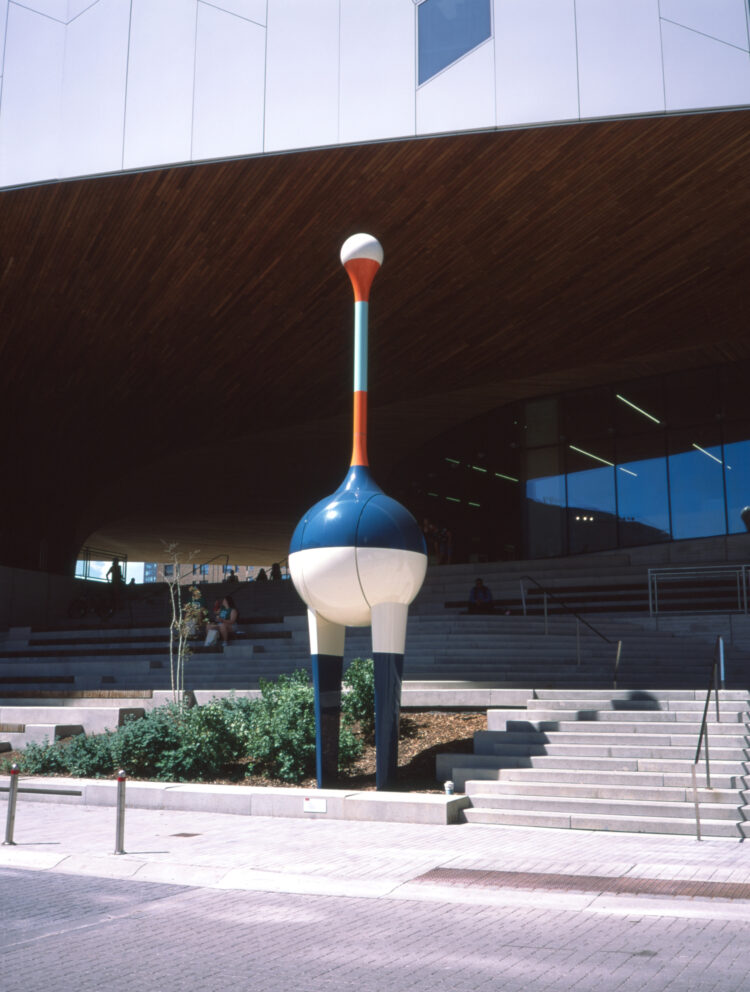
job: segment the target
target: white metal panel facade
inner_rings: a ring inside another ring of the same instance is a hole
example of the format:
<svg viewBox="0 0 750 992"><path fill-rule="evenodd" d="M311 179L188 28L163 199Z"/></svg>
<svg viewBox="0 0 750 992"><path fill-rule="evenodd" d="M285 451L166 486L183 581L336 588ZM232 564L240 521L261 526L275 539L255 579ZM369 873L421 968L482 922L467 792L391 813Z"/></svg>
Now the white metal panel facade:
<svg viewBox="0 0 750 992"><path fill-rule="evenodd" d="M0 186L8 186L72 176L340 144L556 122L750 105L750 49L747 0L486 0L491 16L492 34L417 85L419 6L412 0L29 0L23 5L0 0L0 36L6 46L0 81Z"/></svg>

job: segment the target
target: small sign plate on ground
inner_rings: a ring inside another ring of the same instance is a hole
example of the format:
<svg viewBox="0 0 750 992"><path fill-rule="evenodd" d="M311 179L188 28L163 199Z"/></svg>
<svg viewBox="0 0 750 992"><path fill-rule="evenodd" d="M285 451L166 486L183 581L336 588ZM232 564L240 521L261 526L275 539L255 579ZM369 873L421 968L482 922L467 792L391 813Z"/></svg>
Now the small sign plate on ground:
<svg viewBox="0 0 750 992"><path fill-rule="evenodd" d="M309 813L327 813L327 800L322 798L304 797L303 800L303 811Z"/></svg>

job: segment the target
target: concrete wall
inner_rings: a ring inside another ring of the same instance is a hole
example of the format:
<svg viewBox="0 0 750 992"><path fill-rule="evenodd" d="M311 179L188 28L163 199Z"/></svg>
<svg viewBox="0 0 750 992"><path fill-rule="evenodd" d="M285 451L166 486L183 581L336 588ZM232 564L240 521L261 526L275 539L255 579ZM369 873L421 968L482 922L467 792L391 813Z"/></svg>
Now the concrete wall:
<svg viewBox="0 0 750 992"><path fill-rule="evenodd" d="M169 164L439 133L750 105L750 52L747 0L489 0L491 35L420 85L417 77L419 0L84 0L0 0L0 187Z"/></svg>
<svg viewBox="0 0 750 992"><path fill-rule="evenodd" d="M74 597L77 584L75 578L0 566L0 631L9 627L28 626L38 629L47 626L50 621L65 616L68 605Z"/></svg>

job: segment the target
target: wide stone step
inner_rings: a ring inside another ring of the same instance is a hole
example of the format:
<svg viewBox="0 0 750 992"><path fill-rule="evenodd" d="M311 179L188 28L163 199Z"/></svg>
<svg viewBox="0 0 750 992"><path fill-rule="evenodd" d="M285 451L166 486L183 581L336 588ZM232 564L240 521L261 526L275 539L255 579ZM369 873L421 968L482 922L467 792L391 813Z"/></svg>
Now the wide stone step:
<svg viewBox="0 0 750 992"><path fill-rule="evenodd" d="M700 720L705 708L705 698L698 700L631 700L627 701L613 700L560 700L558 705L553 705L555 701L548 699L542 700L534 699L529 701L528 708L530 715L539 712L576 712L593 713L614 711L621 712L641 712L645 711L666 712L681 712L692 713L694 718ZM720 713L747 713L750 708L748 700L720 700ZM708 713L716 713L715 700L712 694Z"/></svg>
<svg viewBox="0 0 750 992"><path fill-rule="evenodd" d="M3 706L0 710L0 724L12 723L25 725L27 732L31 725L55 725L62 724L61 716L66 725L78 725L85 728L87 733L101 733L105 730L114 730L128 718L144 716L144 707L65 707L61 714L59 707L30 705L28 706Z"/></svg>
<svg viewBox="0 0 750 992"><path fill-rule="evenodd" d="M544 689L536 690L535 696L538 701L546 701L550 703L559 702L563 704L572 700L589 702L593 699L603 698L610 701L615 699L627 701L633 697L630 690L609 690L604 697L597 692L582 694L575 690L566 690L550 692ZM706 688L702 690L689 689L679 690L642 689L639 695L654 698L658 700L705 700ZM746 690L720 690L720 700L742 700L750 702L750 692Z"/></svg>
<svg viewBox="0 0 750 992"><path fill-rule="evenodd" d="M22 749L29 743L42 743L46 741L51 743L57 740L85 733L84 727L78 724L47 723L49 724L26 724L22 732L2 734L3 740L9 743L14 750Z"/></svg>
<svg viewBox="0 0 750 992"><path fill-rule="evenodd" d="M456 769L467 770L466 778L474 777L468 771L472 769L492 769L498 772L502 769L514 769L569 770L575 772L598 772L602 778L621 772L638 772L673 773L690 775L692 760L672 760L661 758L623 757L591 757L551 755L508 755L498 756L452 753L443 753L436 756L436 779L441 782L452 778L457 781ZM737 776L743 774L743 768L739 760L725 761L712 759L711 764L712 781L720 776ZM702 760L697 767L698 780L705 779L705 764Z"/></svg>
<svg viewBox="0 0 750 992"><path fill-rule="evenodd" d="M556 737L547 742L539 744L523 743L496 743L491 750L474 752L481 754L485 753L499 756L557 756L580 760L582 764L593 758L603 758L664 759L690 761L694 759L697 742L692 740L684 745L647 746L639 742L628 744L601 744L575 743L569 744L558 742ZM720 746L712 743L710 749L711 762L738 760L737 748Z"/></svg>
<svg viewBox="0 0 750 992"><path fill-rule="evenodd" d="M678 771L630 771L610 772L604 780L599 770L519 767L500 769L494 777L498 780L573 783L590 785L604 782L619 787L629 787L633 785L692 788L692 763L687 763ZM745 789L745 776L735 768L730 772L718 772L712 767L711 781L714 788L729 789ZM697 770L697 782L699 786L705 783L705 767L702 763ZM750 784L750 772L746 779ZM486 770L481 771L484 778Z"/></svg>
<svg viewBox="0 0 750 992"><path fill-rule="evenodd" d="M671 817L652 818L644 817L609 816L604 814L547 813L519 810L500 810L477 808L462 811L467 823L563 828L592 830L696 836L695 821ZM705 836L740 838L750 835L750 823L735 823L723 820L701 819L701 833Z"/></svg>
<svg viewBox="0 0 750 992"><path fill-rule="evenodd" d="M650 721L641 723L584 721L539 721L507 720L506 730L488 730L487 733L570 734L580 734L608 736L639 735L639 739L646 736L693 737L697 740L701 724L697 721L692 722L684 721ZM747 736L748 724L737 721L728 721L719 723L707 722L708 731L711 738L716 736L736 738L740 739Z"/></svg>
<svg viewBox="0 0 750 992"><path fill-rule="evenodd" d="M536 710L528 709L528 721L537 725L542 724L576 723L580 726L587 723L596 724L683 724L700 726L700 715L696 721L696 714L692 711L645 710L641 711L598 710ZM501 729L508 719L518 720L522 716L517 712L490 709L487 714L488 729L497 730ZM746 722L747 712L743 711L724 711L721 715L721 724L742 724ZM709 720L712 725L717 724L712 713Z"/></svg>
<svg viewBox="0 0 750 992"><path fill-rule="evenodd" d="M572 799L593 799L644 802L693 803L692 787L671 787L628 784L621 785L603 784L598 780L587 783L575 783L502 779L498 780L466 780L464 791L471 796L476 805L486 805L478 800L479 796L503 796L507 801L506 805L512 806L514 797L520 796L537 797L556 797ZM709 806L725 804L736 809L744 804L742 790L698 787L699 804Z"/></svg>
<svg viewBox="0 0 750 992"><path fill-rule="evenodd" d="M474 736L474 752L480 754L501 754L509 745L520 746L524 745L547 747L546 753L554 753L548 748L557 745L591 747L614 747L627 746L639 748L692 748L694 753L698 740L698 734L663 734L631 733L615 734L575 732L557 732L543 733L531 731L506 732L488 731L477 731ZM715 749L744 748L748 746L747 735L722 733L714 736L709 735L711 754Z"/></svg>
<svg viewBox="0 0 750 992"><path fill-rule="evenodd" d="M474 808L548 812L574 814L593 814L611 816L662 818L695 818L695 805L690 801L658 801L548 796L525 796L514 794L491 794L483 793L470 794ZM711 819L737 821L741 817L736 805L709 804L705 812ZM701 809L702 817L705 810Z"/></svg>

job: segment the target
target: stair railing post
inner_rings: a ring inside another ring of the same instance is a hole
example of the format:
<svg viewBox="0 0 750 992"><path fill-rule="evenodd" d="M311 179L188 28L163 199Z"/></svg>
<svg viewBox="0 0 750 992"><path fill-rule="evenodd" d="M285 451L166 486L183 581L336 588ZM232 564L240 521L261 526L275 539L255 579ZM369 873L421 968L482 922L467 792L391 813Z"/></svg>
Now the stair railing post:
<svg viewBox="0 0 750 992"><path fill-rule="evenodd" d="M520 578L520 588L522 608L522 613L525 618L527 615L527 610L525 588L524 580Z"/></svg>
<svg viewBox="0 0 750 992"><path fill-rule="evenodd" d="M697 840L701 842L701 835L700 814L697 789L696 774L696 763L694 762L691 766L692 785L694 806L695 806L696 832Z"/></svg>
<svg viewBox="0 0 750 992"><path fill-rule="evenodd" d="M115 855L122 855L126 853L124 849L125 802L126 775L123 769L118 771L117 780L117 809Z"/></svg>
<svg viewBox="0 0 750 992"><path fill-rule="evenodd" d="M15 846L15 842L13 839L18 788L19 778L19 771L17 763L13 763L10 770L9 793L6 826L5 839L2 846Z"/></svg>
<svg viewBox="0 0 750 992"><path fill-rule="evenodd" d="M711 789L709 750L709 740L708 725L706 721L705 732L705 752L706 774L706 785L707 789Z"/></svg>
<svg viewBox="0 0 750 992"><path fill-rule="evenodd" d="M613 688L617 690L617 684L619 665L621 656L622 644L622 640L618 640L615 661L614 665L613 684Z"/></svg>
<svg viewBox="0 0 750 992"><path fill-rule="evenodd" d="M721 689L725 689L725 668L724 645L723 637L719 637L719 682ZM720 719L719 714L719 703L718 690L717 692L717 723Z"/></svg>
<svg viewBox="0 0 750 992"><path fill-rule="evenodd" d="M576 635L577 657L577 667L580 667L581 661L580 631L580 622L578 618L576 618Z"/></svg>
<svg viewBox="0 0 750 992"><path fill-rule="evenodd" d="M544 631L545 635L548 635L548 595L546 591L544 593Z"/></svg>

